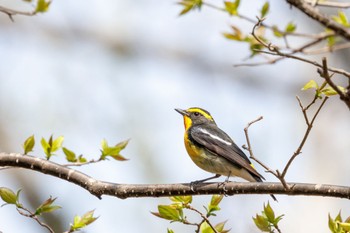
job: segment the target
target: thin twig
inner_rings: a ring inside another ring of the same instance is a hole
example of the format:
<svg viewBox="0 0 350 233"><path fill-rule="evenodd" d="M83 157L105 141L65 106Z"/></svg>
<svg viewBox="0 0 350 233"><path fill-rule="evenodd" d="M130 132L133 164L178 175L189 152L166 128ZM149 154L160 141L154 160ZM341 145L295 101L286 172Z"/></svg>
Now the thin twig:
<svg viewBox="0 0 350 233"><path fill-rule="evenodd" d="M196 209L191 206L191 205L188 204L184 206L186 207L186 208L191 210L199 214L204 221L207 222L207 223L212 229L214 233L218 233L218 232L215 228L211 223L207 217L202 213Z"/></svg>
<svg viewBox="0 0 350 233"><path fill-rule="evenodd" d="M48 225L40 221L40 220L37 215L36 215L28 209L22 206L23 207L18 207L17 209L18 213L22 215L23 216L31 218L35 220L38 224L47 229L50 233L54 233L54 230Z"/></svg>
<svg viewBox="0 0 350 233"><path fill-rule="evenodd" d="M302 140L299 146L287 163L281 174L281 177L284 178L290 166L296 157L300 154L307 139L310 133L313 126L313 124L320 111L328 99L328 98L326 95L321 103L316 112L312 118L311 122L306 112L307 110L308 109L304 108L302 103L298 96L296 97L297 99L304 116L307 127L306 131Z"/></svg>

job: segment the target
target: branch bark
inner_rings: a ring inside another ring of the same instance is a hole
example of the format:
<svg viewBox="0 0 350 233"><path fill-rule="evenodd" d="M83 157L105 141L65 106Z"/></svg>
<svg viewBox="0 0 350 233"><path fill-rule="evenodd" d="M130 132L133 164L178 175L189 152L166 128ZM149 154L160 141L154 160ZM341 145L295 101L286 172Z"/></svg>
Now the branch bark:
<svg viewBox="0 0 350 233"><path fill-rule="evenodd" d="M311 5L306 2L308 1L300 0L287 0L287 4L288 3L297 8L307 15L321 24L326 27L333 30L334 31L345 39L350 41L350 29L343 26L337 23L326 16L320 13L316 8Z"/></svg>
<svg viewBox="0 0 350 233"><path fill-rule="evenodd" d="M129 184L111 183L97 180L83 173L71 168L65 167L54 162L31 156L13 153L0 153L0 166L8 166L29 169L42 173L51 175L75 184L85 189L95 196L101 199L102 195L114 196L122 199L134 197L161 197L181 195L202 195L223 194L227 195L246 194L274 194L295 195L318 196L323 196L350 199L350 187L333 185L321 184L292 183L288 183L290 189L286 190L284 186L280 183L262 183L244 182L240 183L236 182L229 182L222 187L221 183L204 183L196 185L195 190L191 190L191 183L165 184Z"/></svg>

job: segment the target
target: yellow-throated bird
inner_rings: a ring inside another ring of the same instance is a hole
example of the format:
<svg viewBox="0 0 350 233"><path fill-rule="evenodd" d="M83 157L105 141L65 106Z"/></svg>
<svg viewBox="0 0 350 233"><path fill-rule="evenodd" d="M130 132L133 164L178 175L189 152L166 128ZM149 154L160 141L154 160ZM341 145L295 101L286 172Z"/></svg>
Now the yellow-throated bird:
<svg viewBox="0 0 350 233"><path fill-rule="evenodd" d="M228 177L233 176L237 176L251 182L261 182L265 178L256 171L248 158L244 153L225 132L220 129L216 124L213 118L208 111L197 107L193 107L186 110L178 109L174 109L184 117L185 133L184 140L186 149L189 155L195 164L202 169L217 175L198 181L199 182L203 182L223 175ZM277 199L271 194L272 198L275 200Z"/></svg>

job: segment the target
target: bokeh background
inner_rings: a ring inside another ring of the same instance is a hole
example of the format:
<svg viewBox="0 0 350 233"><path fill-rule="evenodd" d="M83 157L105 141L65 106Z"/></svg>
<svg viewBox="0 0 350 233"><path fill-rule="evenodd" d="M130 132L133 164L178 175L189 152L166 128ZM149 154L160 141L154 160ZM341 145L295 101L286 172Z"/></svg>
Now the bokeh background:
<svg viewBox="0 0 350 233"><path fill-rule="evenodd" d="M6 152L22 152L22 144L27 137L34 134L37 143L33 155L45 157L39 145L41 137L47 138L51 135L65 137L64 146L91 159L99 157L100 140L105 139L111 144L130 138L130 143L122 154L130 160L126 162L111 161L85 166L78 169L97 179L113 182L142 184L188 182L207 177L207 173L196 167L187 155L183 145L183 118L172 109L199 106L210 111L220 127L233 137L239 146L245 144L243 129L248 122L262 115L265 119L251 127L250 134L255 154L273 169L281 169L300 143L306 127L295 96L299 95L304 103L311 101L312 93L299 91L310 78L320 82L315 68L296 61L283 61L274 65L234 68L232 64L241 63L249 56L248 46L226 40L221 33L229 30L229 24L237 23L250 32L252 25L217 11L203 7L202 11L179 17L180 8L175 1L140 0L136 1L120 0L93 1L89 0L61 0L52 2L49 12L32 17L15 16L12 23L4 13L0 15L0 150ZM82 232L166 232L167 227L177 232L194 232L194 228L156 218L149 211L157 211L157 205L171 203L167 198L149 198L121 200L106 196L99 200L78 186L49 176L22 169L0 170L0 185L16 190L22 189L21 200L26 206L34 208L51 195L62 208L44 218L58 233L68 229L73 217L94 209L99 219ZM349 185L349 135L350 129L348 108L335 97L330 99L321 113L302 154L295 160L287 176L287 181ZM286 214L279 227L285 232L328 232L328 212L334 217L341 209L344 217L350 215L349 201L330 198L278 196L279 203L271 203L277 214ZM221 205L222 210L212 222L216 223L228 219L227 228L232 228L232 232L259 232L253 223L252 216L261 211L263 204L271 200L268 195L240 195L224 198ZM297 11L292 9L283 1L271 3L271 13L266 22L283 26L293 20L303 32L316 32L321 29ZM12 206L0 207L0 231L5 233L22 232L47 232L34 221L19 215ZM265 1L242 1L241 13L254 18ZM341 51L329 57L330 64L348 70L348 51ZM22 10L33 9L22 2L7 0L0 4ZM200 209L210 201L210 195L194 198L193 205ZM65 162L61 151L52 161ZM268 181L277 181L270 174L264 174ZM198 216L189 214L189 220L199 220ZM263 169L257 165L258 170L263 174Z"/></svg>

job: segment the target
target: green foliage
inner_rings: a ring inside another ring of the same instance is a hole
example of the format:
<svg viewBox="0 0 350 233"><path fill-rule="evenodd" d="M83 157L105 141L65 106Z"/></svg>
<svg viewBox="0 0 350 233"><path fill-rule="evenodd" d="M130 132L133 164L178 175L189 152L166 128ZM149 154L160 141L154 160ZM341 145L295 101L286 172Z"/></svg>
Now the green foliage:
<svg viewBox="0 0 350 233"><path fill-rule="evenodd" d="M269 13L269 9L270 7L269 2L265 2L263 6L260 11L261 15L260 19L261 18L263 18Z"/></svg>
<svg viewBox="0 0 350 233"><path fill-rule="evenodd" d="M279 229L278 224L284 215L281 215L277 217L275 217L275 214L269 203L266 205L264 204L263 210L261 215L257 214L256 215L254 218L253 216L253 220L256 226L263 232L274 232L274 230L278 230Z"/></svg>
<svg viewBox="0 0 350 233"><path fill-rule="evenodd" d="M87 159L82 156L84 155L80 155L77 157L75 153L72 151L64 147L62 147L62 149L66 157L66 160L69 162L75 162L86 163L87 161Z"/></svg>
<svg viewBox="0 0 350 233"><path fill-rule="evenodd" d="M102 151L101 149L101 153L102 152L101 156L101 160L103 160L107 157L109 156L115 159L115 160L122 161L129 160L127 159L121 155L120 154L120 153L127 145L129 141L130 140L126 140L118 143L114 146L110 147L105 139L101 142Z"/></svg>
<svg viewBox="0 0 350 233"><path fill-rule="evenodd" d="M331 96L339 94L332 88L325 83L320 86L317 84L315 80L310 80L305 84L301 90L304 90L315 89L315 94L318 98L322 98L323 96L323 95L328 97ZM336 86L338 87L340 91L345 92L345 88L341 86Z"/></svg>
<svg viewBox="0 0 350 233"><path fill-rule="evenodd" d="M167 229L167 233L175 233L173 230L169 229Z"/></svg>
<svg viewBox="0 0 350 233"><path fill-rule="evenodd" d="M201 1L203 0L182 0L182 1L177 4L184 6L183 7L183 8L179 15L183 15L187 13L192 10L197 9L199 9L200 11L203 2Z"/></svg>
<svg viewBox="0 0 350 233"><path fill-rule="evenodd" d="M289 22L286 26L285 28L285 32L287 33L291 33L295 31L297 27L293 22Z"/></svg>
<svg viewBox="0 0 350 233"><path fill-rule="evenodd" d="M18 190L16 194L10 189L5 187L0 187L0 195L1 199L6 203L1 206L8 204L12 204L17 206L16 207L20 208L22 206L19 202L19 195L21 190Z"/></svg>
<svg viewBox="0 0 350 233"><path fill-rule="evenodd" d="M225 8L224 7L225 11L226 11L231 15L238 15L238 8L240 4L240 0L237 0L233 1L226 1L224 2Z"/></svg>
<svg viewBox="0 0 350 233"><path fill-rule="evenodd" d="M90 210L92 211L89 211L82 216L79 216L77 215L74 217L73 224L71 224L70 231L71 232L82 229L83 228L94 222L98 217L94 217L93 214L94 214L94 210Z"/></svg>
<svg viewBox="0 0 350 233"><path fill-rule="evenodd" d="M49 4L50 6L51 1L43 0L38 0L37 3L35 11L37 13L41 13L46 12L49 8Z"/></svg>
<svg viewBox="0 0 350 233"><path fill-rule="evenodd" d="M24 150L24 154L28 154L29 152L33 151L33 146L34 148L35 142L34 135L33 135L29 137L25 140L25 141L23 145Z"/></svg>
<svg viewBox="0 0 350 233"><path fill-rule="evenodd" d="M328 216L328 224L329 228L332 233L349 233L350 231L350 216L344 221L343 221L341 216L341 212L339 212L337 216L333 219L330 215L329 213Z"/></svg>
<svg viewBox="0 0 350 233"><path fill-rule="evenodd" d="M215 233L211 226L205 221L201 224L200 228L200 232L203 233ZM223 221L225 222L221 222L215 225L214 227L217 232L223 233L227 233L231 230L225 230L224 228L227 221Z"/></svg>
<svg viewBox="0 0 350 233"><path fill-rule="evenodd" d="M62 146L63 140L64 142L64 137L62 136L60 136L54 140L53 139L52 134L47 142L43 137L41 140L41 144L45 154L46 154L46 159L49 160L53 154L55 152L61 148Z"/></svg>
<svg viewBox="0 0 350 233"><path fill-rule="evenodd" d="M207 233L214 233L213 227L217 232L224 233L230 232L225 228L226 221L218 223L218 224L210 226L207 221L209 217L217 215L212 212L220 211L219 205L222 199L223 199L223 195L213 195L210 202L207 207L204 207L206 211L206 215L202 213L190 205L192 202L192 196L175 196L168 198L173 202L168 205L158 205L158 212L150 212L154 215L160 218L168 220L171 222L180 222L189 225L194 225L198 227L196 232ZM184 213L185 209L193 211L201 215L202 221L198 223L189 222L186 215ZM168 232L173 232L173 231L168 229Z"/></svg>
<svg viewBox="0 0 350 233"><path fill-rule="evenodd" d="M35 214L36 215L40 215L44 213L47 213L52 212L56 210L61 208L60 206L52 205L53 203L56 199L55 197L53 200L51 196L50 198L45 201L36 209Z"/></svg>
<svg viewBox="0 0 350 233"><path fill-rule="evenodd" d="M205 208L207 212L207 217L211 216L215 216L217 215L213 212L219 211L220 209L219 205L222 199L223 199L223 195L213 195L211 199L210 203L209 203L207 208Z"/></svg>
<svg viewBox="0 0 350 233"><path fill-rule="evenodd" d="M346 27L350 27L350 25L348 21L347 17L343 11L339 11L338 14L339 15L333 16L332 15L332 19L338 23Z"/></svg>

